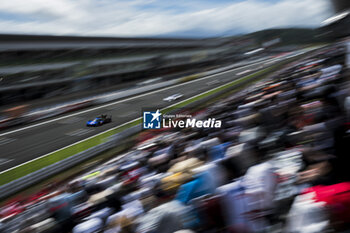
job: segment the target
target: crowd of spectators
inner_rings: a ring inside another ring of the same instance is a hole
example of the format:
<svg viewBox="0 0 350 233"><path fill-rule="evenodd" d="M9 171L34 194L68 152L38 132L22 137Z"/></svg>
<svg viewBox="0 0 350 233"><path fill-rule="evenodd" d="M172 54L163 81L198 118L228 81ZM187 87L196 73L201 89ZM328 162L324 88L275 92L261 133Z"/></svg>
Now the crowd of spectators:
<svg viewBox="0 0 350 233"><path fill-rule="evenodd" d="M83 175L76 177L64 186L47 188L30 199L12 201L0 209L0 232L62 232L85 233L99 232L118 233L146 233L229 232L233 233L270 232L306 233L317 232L345 232L349 229L350 217L350 174L349 170L350 126L350 85L345 62L345 51L342 44L336 44L322 49L304 59L289 65L272 76L193 114L196 119L214 118L223 122L221 129L202 128L146 130L139 135L134 147L128 152L104 163Z"/></svg>

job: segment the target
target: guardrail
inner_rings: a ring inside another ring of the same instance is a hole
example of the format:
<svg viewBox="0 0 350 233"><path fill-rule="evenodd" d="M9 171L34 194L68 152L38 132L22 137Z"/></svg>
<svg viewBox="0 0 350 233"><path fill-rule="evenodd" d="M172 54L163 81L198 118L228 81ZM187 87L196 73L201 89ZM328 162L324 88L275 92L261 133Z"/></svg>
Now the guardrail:
<svg viewBox="0 0 350 233"><path fill-rule="evenodd" d="M121 141L126 138L131 136L141 131L141 127L138 125L130 128L115 135L109 137L107 141L103 143L71 156L65 159L33 172L15 180L4 185L0 186L0 199L11 195L25 188L43 180L48 178L53 175L61 172L82 162L83 161L93 157L100 153L113 148Z"/></svg>
<svg viewBox="0 0 350 233"><path fill-rule="evenodd" d="M91 137L42 157L40 157L36 160L30 161L39 169L33 170L30 163L27 163L1 173L0 178L1 185L0 188L0 199L13 194L53 175L61 172L75 165L100 153L116 146L121 140L141 131L141 117L132 121L117 127L113 128L95 136ZM299 58L299 56L282 61L277 64L261 70L252 74L220 86L163 109L162 108L162 113L167 113L186 106L197 106L213 98L215 98L236 88L240 87L278 69L282 66L290 62ZM24 167L25 165L30 172ZM28 172L25 174L22 172ZM69 147L74 147L73 149Z"/></svg>

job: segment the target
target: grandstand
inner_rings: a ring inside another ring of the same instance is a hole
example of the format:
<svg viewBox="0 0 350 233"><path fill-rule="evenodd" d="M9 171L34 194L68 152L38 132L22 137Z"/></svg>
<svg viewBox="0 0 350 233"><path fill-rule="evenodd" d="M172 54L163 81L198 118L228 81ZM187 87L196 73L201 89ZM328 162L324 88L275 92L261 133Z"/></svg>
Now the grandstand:
<svg viewBox="0 0 350 233"><path fill-rule="evenodd" d="M186 70L199 68L225 62L225 59L233 59L238 49L232 49L232 39L175 39L129 38L85 37L59 36L0 35L0 88L1 104L4 105L36 99L85 91L92 87L96 90L135 80L172 74Z"/></svg>

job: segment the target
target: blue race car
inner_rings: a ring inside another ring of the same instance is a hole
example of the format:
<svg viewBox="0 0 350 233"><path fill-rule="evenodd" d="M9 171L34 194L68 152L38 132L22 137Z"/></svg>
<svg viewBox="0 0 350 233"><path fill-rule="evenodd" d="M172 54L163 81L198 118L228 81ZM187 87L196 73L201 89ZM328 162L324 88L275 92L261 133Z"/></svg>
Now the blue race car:
<svg viewBox="0 0 350 233"><path fill-rule="evenodd" d="M93 126L100 126L104 124L108 123L112 121L112 116L102 115L97 117L93 120L86 121L88 122L86 124L88 127Z"/></svg>

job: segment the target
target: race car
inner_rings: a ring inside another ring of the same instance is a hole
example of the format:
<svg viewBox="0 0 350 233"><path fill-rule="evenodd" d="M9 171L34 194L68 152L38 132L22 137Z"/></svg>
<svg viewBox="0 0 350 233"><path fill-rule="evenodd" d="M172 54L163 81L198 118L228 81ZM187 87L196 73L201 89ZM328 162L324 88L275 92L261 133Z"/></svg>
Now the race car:
<svg viewBox="0 0 350 233"><path fill-rule="evenodd" d="M165 101L170 102L178 99L182 97L184 95L182 94L179 93L172 95L165 98L162 100Z"/></svg>
<svg viewBox="0 0 350 233"><path fill-rule="evenodd" d="M101 115L97 117L93 120L91 120L87 121L86 125L89 127L92 126L100 126L104 124L108 123L112 121L112 117L111 115L109 116L105 115Z"/></svg>

